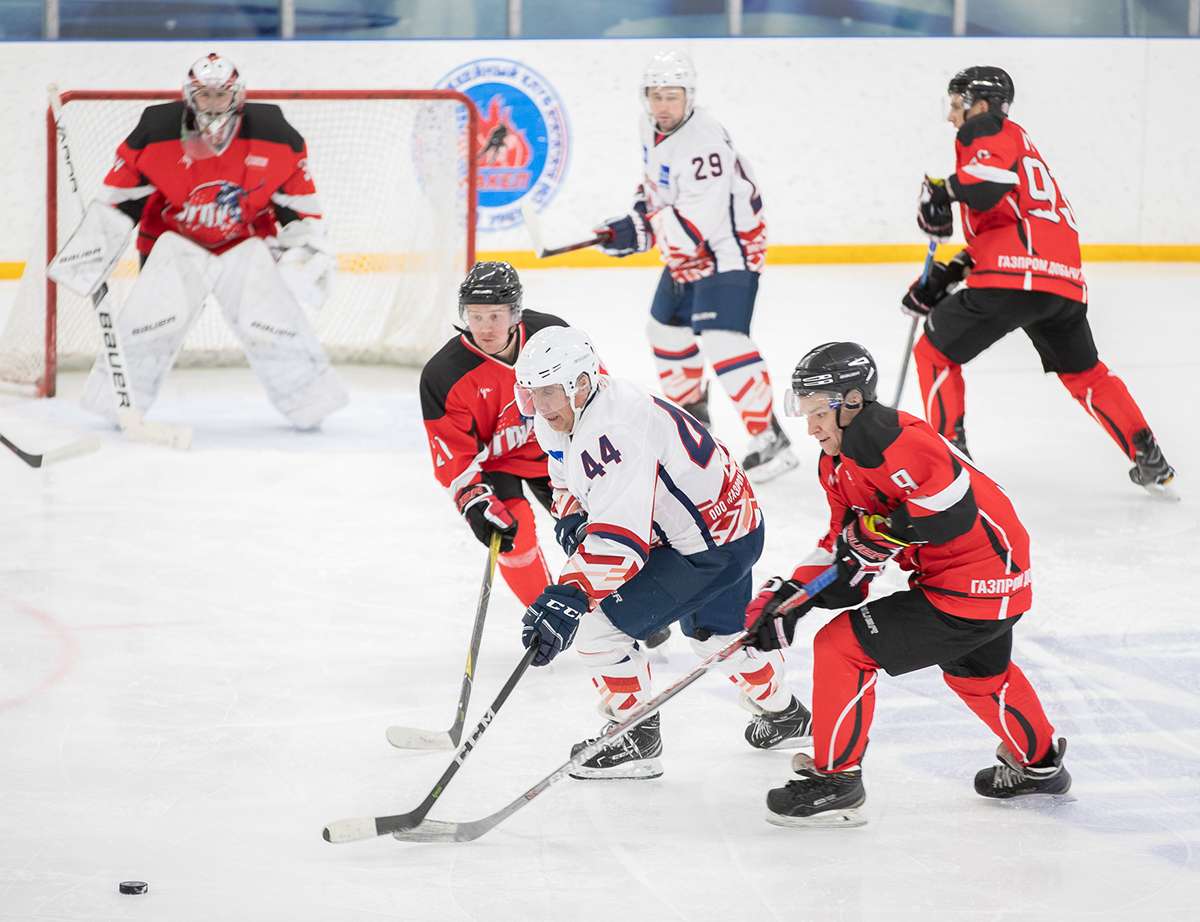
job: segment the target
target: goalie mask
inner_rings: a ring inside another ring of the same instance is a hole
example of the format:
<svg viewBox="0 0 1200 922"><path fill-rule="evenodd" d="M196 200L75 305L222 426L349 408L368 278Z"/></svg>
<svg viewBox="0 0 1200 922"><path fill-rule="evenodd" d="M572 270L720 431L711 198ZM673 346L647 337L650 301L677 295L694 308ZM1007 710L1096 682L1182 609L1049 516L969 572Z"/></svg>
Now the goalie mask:
<svg viewBox="0 0 1200 922"><path fill-rule="evenodd" d="M224 152L236 134L240 124L245 101L245 85L235 65L227 59L213 52L193 62L183 86L183 96L186 106L182 136L185 150L194 160L217 156Z"/></svg>
<svg viewBox="0 0 1200 922"><path fill-rule="evenodd" d="M656 88L681 88L685 95L685 103L682 117L679 123L665 133L669 134L679 128L693 113L696 88L696 71L690 59L685 53L674 51L666 51L655 54L648 63L644 71L641 88L642 103L653 127L658 131L656 119L650 105L649 92Z"/></svg>
<svg viewBox="0 0 1200 922"><path fill-rule="evenodd" d="M577 418L579 408L573 407L581 376L585 374L592 392L596 391L599 378L599 360L587 335L578 328L555 326L545 328L530 337L522 349L515 365L515 380L514 393L518 409L524 417L531 418L536 414L545 417L557 416L570 405Z"/></svg>

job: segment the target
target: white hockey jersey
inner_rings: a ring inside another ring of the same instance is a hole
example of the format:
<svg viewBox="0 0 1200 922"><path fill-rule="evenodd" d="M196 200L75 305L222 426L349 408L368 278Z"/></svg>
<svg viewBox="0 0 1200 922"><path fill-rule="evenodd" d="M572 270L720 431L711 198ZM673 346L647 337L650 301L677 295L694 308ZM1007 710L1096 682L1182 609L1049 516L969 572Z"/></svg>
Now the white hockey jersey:
<svg viewBox="0 0 1200 922"><path fill-rule="evenodd" d="M555 513L560 516L579 506L589 515L585 539L563 568L559 583L576 583L597 603L634 576L645 563L652 547L668 545L687 557L744 537L763 521L749 481L728 450L686 412L627 381L601 377L601 385L577 418L572 436L554 431L540 416L535 419L535 435L549 458L549 475L556 494Z"/></svg>
<svg viewBox="0 0 1200 922"><path fill-rule="evenodd" d="M663 138L644 115L639 123L645 176L638 194L645 202L664 262L676 281L689 282L720 272L739 270L761 272L765 261L766 228L761 195L748 163L738 154L723 126L704 110L697 107L689 119L673 133Z"/></svg>

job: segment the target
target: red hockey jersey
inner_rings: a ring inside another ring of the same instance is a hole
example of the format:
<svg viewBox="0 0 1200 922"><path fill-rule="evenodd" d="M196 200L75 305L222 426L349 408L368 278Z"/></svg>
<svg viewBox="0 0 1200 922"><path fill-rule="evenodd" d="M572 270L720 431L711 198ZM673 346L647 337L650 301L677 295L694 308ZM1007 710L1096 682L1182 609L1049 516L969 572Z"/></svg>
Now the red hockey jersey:
<svg viewBox="0 0 1200 922"><path fill-rule="evenodd" d="M1082 271L1078 231L1072 209L1027 133L1013 120L983 113L964 122L956 137L956 172L947 182L959 203L967 248L975 264L967 280L968 288L1001 288L1042 291L1087 303L1087 285Z"/></svg>
<svg viewBox="0 0 1200 922"><path fill-rule="evenodd" d="M145 108L136 128L118 148L114 164L105 178L102 200L117 207L139 223L137 247L144 260L161 234L171 230L217 254L250 237L273 237L278 226L299 218L321 217L321 210L307 165L306 142L285 119L278 105L246 102L237 135L221 155L192 159L180 136L188 108L181 100Z"/></svg>
<svg viewBox="0 0 1200 922"><path fill-rule="evenodd" d="M896 559L903 569L911 570L910 586L922 591L933 606L953 616L977 619L1001 619L1025 613L1032 603L1029 538L1005 493L917 417L875 403L867 405L844 432L841 456L821 456L819 471L831 511L830 529L819 545L831 552L843 527L859 513L888 516L893 534L913 544Z"/></svg>
<svg viewBox="0 0 1200 922"><path fill-rule="evenodd" d="M423 368L419 387L422 410L436 479L454 496L464 487L480 479L483 472L502 471L526 478L548 477L546 456L533 435L533 420L522 417L514 402L515 366L480 351L467 332L451 339ZM524 309L517 333L521 349L528 337L546 327L568 325L557 316Z"/></svg>

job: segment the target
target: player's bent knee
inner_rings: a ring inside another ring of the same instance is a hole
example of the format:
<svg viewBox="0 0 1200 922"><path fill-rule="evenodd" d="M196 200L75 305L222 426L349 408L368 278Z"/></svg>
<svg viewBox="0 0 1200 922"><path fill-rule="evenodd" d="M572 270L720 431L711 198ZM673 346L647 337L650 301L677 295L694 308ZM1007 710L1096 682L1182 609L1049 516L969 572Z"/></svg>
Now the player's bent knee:
<svg viewBox="0 0 1200 922"><path fill-rule="evenodd" d="M941 352L930 340L927 334L923 333L919 338L914 349L914 356L917 361L927 366L951 367L959 364Z"/></svg>
<svg viewBox="0 0 1200 922"><path fill-rule="evenodd" d="M875 663L861 645L851 625L851 612L846 611L840 614L829 622L818 631L813 640L813 649L814 659L819 661L833 659L845 660L864 668L875 668Z"/></svg>
<svg viewBox="0 0 1200 922"><path fill-rule="evenodd" d="M601 608L595 608L584 616L580 621L575 643L578 654L590 665L615 665L628 657L634 646L635 640L612 623Z"/></svg>
<svg viewBox="0 0 1200 922"><path fill-rule="evenodd" d="M663 323L652 317L647 320L645 331L647 339L653 347L670 350L680 350L692 345L694 337L690 328L681 326L671 326Z"/></svg>
<svg viewBox="0 0 1200 922"><path fill-rule="evenodd" d="M1109 369L1103 361L1098 361L1093 367L1082 372L1073 373L1059 372L1058 377L1071 395L1077 399L1081 400L1085 399L1089 391L1094 390L1109 374Z"/></svg>
<svg viewBox="0 0 1200 922"><path fill-rule="evenodd" d="M961 697L990 697L999 693L1007 679L1007 670L1000 674L986 677L957 675L943 671L943 678L948 687Z"/></svg>

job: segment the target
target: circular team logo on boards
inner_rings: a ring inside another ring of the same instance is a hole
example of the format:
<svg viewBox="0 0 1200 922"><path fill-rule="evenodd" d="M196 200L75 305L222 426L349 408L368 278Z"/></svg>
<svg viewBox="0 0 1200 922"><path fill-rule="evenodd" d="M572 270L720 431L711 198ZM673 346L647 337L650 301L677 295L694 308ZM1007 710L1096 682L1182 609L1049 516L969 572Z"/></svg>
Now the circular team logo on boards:
<svg viewBox="0 0 1200 922"><path fill-rule="evenodd" d="M527 200L539 211L552 199L564 177L568 163L569 135L565 109L556 91L540 74L516 60L484 57L459 66L438 81L435 87L460 91L472 100L480 113L477 141L478 177L478 231L498 231L521 225L520 205Z"/></svg>

